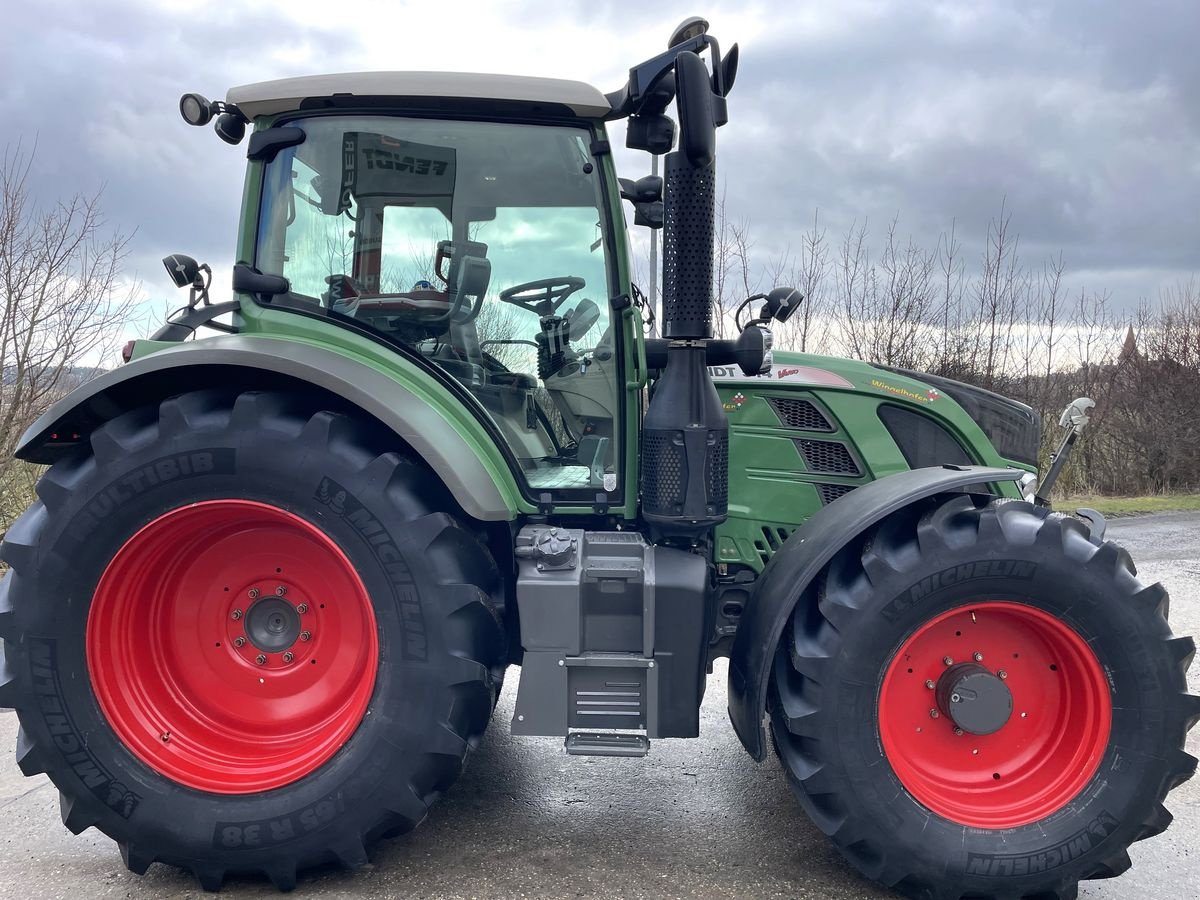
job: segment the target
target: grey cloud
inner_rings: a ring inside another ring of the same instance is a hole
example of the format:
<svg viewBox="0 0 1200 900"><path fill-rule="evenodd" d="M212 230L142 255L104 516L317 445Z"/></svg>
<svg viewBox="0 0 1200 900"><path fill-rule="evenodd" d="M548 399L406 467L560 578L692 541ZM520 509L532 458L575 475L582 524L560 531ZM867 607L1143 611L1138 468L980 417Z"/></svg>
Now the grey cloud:
<svg viewBox="0 0 1200 900"><path fill-rule="evenodd" d="M248 6L223 15L205 11L188 15L138 7L130 3L71 3L53 0L16 6L6 11L6 31L17 38L0 59L0 107L6 112L0 144L21 140L27 151L37 142L32 186L44 201L103 189L103 206L110 224L127 233L136 231L130 264L154 293L170 290L160 276L158 258L177 249L224 264L234 252L245 148L228 147L209 133L188 127L177 115L179 94L192 89L219 98L232 82L257 80L284 73L271 71L267 52L273 47L326 46L352 52L359 38L347 30L302 28Z"/></svg>
<svg viewBox="0 0 1200 900"><path fill-rule="evenodd" d="M1200 7L1189 0L1143 4L1078 2L1015 10L1007 4L953 4L954 18L917 4L890 4L855 26L810 40L803 33L781 33L747 54L731 106L749 130L727 129L722 166L737 208L777 245L790 242L816 206L834 234L854 220L871 219L878 232L895 214L918 241L930 247L953 220L970 253L981 250L988 222L1004 203L1021 235L1024 257L1032 263L1062 250L1070 266L1096 290L1110 290L1123 307L1200 268L1200 133L1195 35L1200 34ZM1130 275L1137 270L1147 274L1140 286Z"/></svg>
<svg viewBox="0 0 1200 900"><path fill-rule="evenodd" d="M743 39L742 70L730 101L732 122L721 134L721 167L730 215L749 219L761 254L796 246L817 208L832 235L866 218L877 233L898 213L902 231L929 247L953 221L968 253L981 250L988 220L1006 203L1030 263L1062 250L1076 277L1127 305L1200 268L1200 152L1200 5L1192 0L941 4L897 1L819 5L796 16L790 3L763 5L764 34L751 41L720 27L724 4L710 3L710 18L724 45ZM52 1L6 9L6 49L0 56L1 143L38 138L37 188L44 200L104 185L108 219L127 232L136 228L135 263L149 286L159 284L157 257L179 249L224 265L232 258L244 153L182 124L174 108L185 89L219 95L231 84L291 74L356 68L356 53L379 35L331 16L300 26L255 5L189 14L114 2ZM628 4L520 0L509 12L515 28L571 23L618 35L636 27L637 38L578 48L615 72L655 52L684 11L639 10L635 23ZM538 30L525 45L511 36L514 71L524 71L555 32ZM619 151L618 160L632 176L649 170L646 155ZM311 61L299 67L272 53L281 47ZM662 37L644 42L650 20L662 23ZM403 39L450 41L450 32ZM448 53L446 68L468 68Z"/></svg>

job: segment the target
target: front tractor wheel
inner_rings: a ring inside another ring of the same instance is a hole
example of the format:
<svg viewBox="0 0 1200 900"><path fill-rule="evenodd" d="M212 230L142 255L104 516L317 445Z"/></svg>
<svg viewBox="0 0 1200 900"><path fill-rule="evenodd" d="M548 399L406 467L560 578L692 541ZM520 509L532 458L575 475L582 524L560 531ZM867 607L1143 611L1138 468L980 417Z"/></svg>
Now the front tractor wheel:
<svg viewBox="0 0 1200 900"><path fill-rule="evenodd" d="M1166 622L1167 595L1160 586L1142 587L1124 550L1092 540L1082 523L1024 503L961 496L896 515L835 559L798 607L777 653L771 688L771 719L776 748L803 807L860 872L915 897L952 900L960 898L1075 898L1079 880L1117 876L1129 866L1128 845L1161 832L1172 819L1161 803L1168 791L1192 775L1197 762L1181 748L1200 711L1199 699L1186 693L1185 672L1194 651L1191 638L1173 638Z"/></svg>
<svg viewBox="0 0 1200 900"><path fill-rule="evenodd" d="M485 546L452 515L450 498L423 466L390 449L388 436L336 412L314 412L289 394L199 391L125 414L96 430L88 446L53 466L38 485L39 499L7 533L2 553L11 570L0 590L0 704L16 707L21 725L16 754L24 774L47 773L61 792L64 823L75 833L94 825L117 841L128 867L141 874L154 860L191 869L205 888L216 889L230 872L263 872L281 889L293 888L299 869L332 860L359 866L372 839L412 828L455 779L490 719L505 659L500 575Z"/></svg>

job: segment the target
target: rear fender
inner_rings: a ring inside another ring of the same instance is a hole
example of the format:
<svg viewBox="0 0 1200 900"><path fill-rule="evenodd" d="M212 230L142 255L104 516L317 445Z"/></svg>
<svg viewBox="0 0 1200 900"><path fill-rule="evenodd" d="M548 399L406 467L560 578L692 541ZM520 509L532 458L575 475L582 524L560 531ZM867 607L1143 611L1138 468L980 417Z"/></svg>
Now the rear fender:
<svg viewBox="0 0 1200 900"><path fill-rule="evenodd" d="M520 493L494 442L448 389L422 373L389 372L330 349L276 338L230 335L182 344L140 357L81 386L52 407L26 430L14 454L20 459L37 463L51 463L80 443L97 426L131 408L156 402L176 393L224 383L250 389L281 385L302 391L307 385L337 396L388 427L436 472L465 512L480 521L507 521L516 517Z"/></svg>
<svg viewBox="0 0 1200 900"><path fill-rule="evenodd" d="M841 549L872 526L913 503L943 493L961 491L969 487L1019 479L1025 473L1019 470L970 466L947 466L911 470L870 482L817 511L807 522L795 531L769 561L756 585L739 623L730 655L728 692L729 716L743 746L759 762L765 756L762 723L765 707L771 663L786 622L814 579Z"/></svg>

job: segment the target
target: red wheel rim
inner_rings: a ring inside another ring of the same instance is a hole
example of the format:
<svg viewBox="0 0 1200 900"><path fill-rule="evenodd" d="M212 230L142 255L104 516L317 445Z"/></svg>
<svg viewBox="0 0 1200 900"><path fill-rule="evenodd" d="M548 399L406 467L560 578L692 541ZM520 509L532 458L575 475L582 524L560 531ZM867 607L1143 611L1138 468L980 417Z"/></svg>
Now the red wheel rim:
<svg viewBox="0 0 1200 900"><path fill-rule="evenodd" d="M100 578L89 614L86 645L89 674L102 711L122 742L144 763L174 781L201 790L233 795L268 790L299 780L328 760L349 738L363 718L374 687L378 658L374 615L367 592L349 560L329 537L299 516L266 504L243 500L213 500L171 510L145 526L123 545Z"/></svg>
<svg viewBox="0 0 1200 900"><path fill-rule="evenodd" d="M951 609L923 625L901 645L885 672L879 695L879 731L884 753L905 788L931 811L962 825L998 829L1025 825L1049 816L1069 803L1094 776L1108 743L1113 709L1106 675L1090 647L1071 626L1043 610L1014 602L987 602ZM955 664L974 662L1002 680L1012 696L1012 715L992 734L956 733L956 722L937 702L939 682Z"/></svg>

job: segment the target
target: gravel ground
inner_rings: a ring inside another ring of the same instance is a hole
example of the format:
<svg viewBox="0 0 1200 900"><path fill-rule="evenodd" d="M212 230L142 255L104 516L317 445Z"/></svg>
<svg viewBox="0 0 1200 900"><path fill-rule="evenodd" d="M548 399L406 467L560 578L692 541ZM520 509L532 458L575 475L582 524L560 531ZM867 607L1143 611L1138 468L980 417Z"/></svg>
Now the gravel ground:
<svg viewBox="0 0 1200 900"><path fill-rule="evenodd" d="M492 727L461 780L417 832L374 848L371 866L354 874L330 869L303 875L297 893L316 898L465 897L535 896L877 898L895 896L859 880L801 813L774 758L758 766L745 755L729 726L725 709L725 668L722 663L710 679L699 740L658 741L644 760L566 757L557 739L515 738L506 732L518 679L512 671ZM60 823L56 793L45 778L23 779L8 751L0 761L0 898L179 898L204 896L189 876L157 864L143 879L127 873L112 842L94 830L73 838ZM1200 897L1200 778L1176 790L1167 801L1176 821L1165 834L1132 847L1133 869L1119 879L1084 884L1080 897L1131 900ZM1163 581L1172 592L1172 619L1176 633L1200 634L1200 513L1191 512L1112 521L1108 535L1130 549L1146 582ZM256 878L227 881L225 897L278 897L270 885ZM17 729L14 713L0 711L0 747L13 746ZM1189 738L1189 752L1200 755L1200 728ZM1200 665L1190 675L1192 691L1200 693Z"/></svg>

